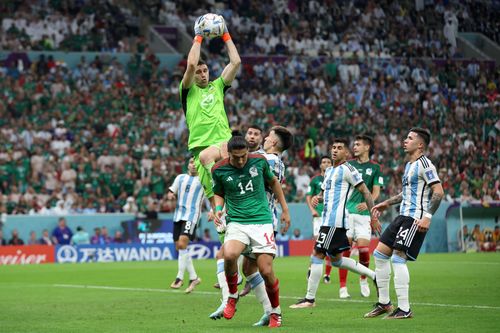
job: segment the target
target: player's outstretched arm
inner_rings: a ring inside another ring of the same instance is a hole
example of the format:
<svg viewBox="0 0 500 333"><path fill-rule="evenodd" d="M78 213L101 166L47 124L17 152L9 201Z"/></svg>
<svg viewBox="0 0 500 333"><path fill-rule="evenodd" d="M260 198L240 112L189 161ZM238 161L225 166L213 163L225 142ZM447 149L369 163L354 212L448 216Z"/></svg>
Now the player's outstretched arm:
<svg viewBox="0 0 500 333"><path fill-rule="evenodd" d="M224 69L221 75L223 79L226 86L230 86L237 74L241 64L241 59L234 43L232 40L227 28L227 26L225 23L225 30L222 38L226 44L227 49L230 62Z"/></svg>
<svg viewBox="0 0 500 333"><path fill-rule="evenodd" d="M282 209L282 213L281 218L282 224L284 224L282 230L285 232L289 229L291 221L288 206L286 202L285 196L280 183L276 176L274 176L269 182L268 184L272 190L274 194Z"/></svg>
<svg viewBox="0 0 500 333"><path fill-rule="evenodd" d="M195 26L195 37L193 41L193 44L188 55L187 62L186 70L183 77L182 82L182 89L188 89L193 85L195 72L200 58L201 44L203 39L201 31L197 31Z"/></svg>

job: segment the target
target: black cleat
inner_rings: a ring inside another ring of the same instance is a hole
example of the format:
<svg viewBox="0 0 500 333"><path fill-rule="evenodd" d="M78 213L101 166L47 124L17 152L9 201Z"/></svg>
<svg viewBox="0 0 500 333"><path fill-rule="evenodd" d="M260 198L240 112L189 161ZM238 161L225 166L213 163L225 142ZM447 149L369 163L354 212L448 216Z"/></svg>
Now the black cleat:
<svg viewBox="0 0 500 333"><path fill-rule="evenodd" d="M410 308L409 312L408 310L407 312L402 310L398 307L390 314L383 318L386 319L408 319L413 318L413 314Z"/></svg>

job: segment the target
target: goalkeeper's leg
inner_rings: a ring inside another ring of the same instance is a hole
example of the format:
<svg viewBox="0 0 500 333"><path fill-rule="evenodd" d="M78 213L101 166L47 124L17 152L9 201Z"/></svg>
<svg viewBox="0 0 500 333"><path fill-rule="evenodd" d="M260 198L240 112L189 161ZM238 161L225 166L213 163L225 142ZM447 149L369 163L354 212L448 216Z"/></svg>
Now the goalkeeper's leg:
<svg viewBox="0 0 500 333"><path fill-rule="evenodd" d="M199 178L204 190L206 196L210 201L213 207L211 208L215 208L213 204L213 198L212 181L211 170L215 163L221 159L227 156L227 143L224 142L218 145L214 145L206 148L201 151L198 156L195 156L195 163Z"/></svg>

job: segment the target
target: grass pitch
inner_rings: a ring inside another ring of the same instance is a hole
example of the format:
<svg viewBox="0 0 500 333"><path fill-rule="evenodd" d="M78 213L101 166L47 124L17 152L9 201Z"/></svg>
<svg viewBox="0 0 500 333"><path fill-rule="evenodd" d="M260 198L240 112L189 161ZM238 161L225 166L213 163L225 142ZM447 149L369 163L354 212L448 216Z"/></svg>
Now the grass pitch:
<svg viewBox="0 0 500 333"><path fill-rule="evenodd" d="M216 282L214 260L196 260L194 265L203 281L191 295L168 288L177 273L177 262L147 262L31 265L21 266L0 266L0 333L29 332L120 332L260 332L269 328L255 328L251 326L262 315L262 309L253 296L242 298L238 304L238 311L232 320L211 321L207 316L219 306L220 292L211 286ZM276 273L281 282L281 301L283 312L283 332L454 332L498 332L500 313L500 254L422 254L416 263L408 263L411 276L410 298L415 317L409 320L389 321L378 318L364 320L363 316L376 301L375 290L368 299L360 297L358 278L355 274L348 274L350 300L339 300L338 295L338 277L335 267L332 272L332 285L321 284L318 291L316 308L307 309L288 309L290 305L306 294L306 274L309 258L303 257L278 258L275 262ZM391 297L395 301L393 286L391 281Z"/></svg>

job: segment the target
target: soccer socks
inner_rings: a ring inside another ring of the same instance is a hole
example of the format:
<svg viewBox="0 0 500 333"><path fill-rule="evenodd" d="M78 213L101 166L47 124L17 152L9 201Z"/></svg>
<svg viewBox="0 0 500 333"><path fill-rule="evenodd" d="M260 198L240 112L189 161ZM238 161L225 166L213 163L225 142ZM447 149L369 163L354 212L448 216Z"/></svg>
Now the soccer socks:
<svg viewBox="0 0 500 333"><path fill-rule="evenodd" d="M186 253L186 269L188 272L190 278L188 279L193 280L194 280L198 278L197 274L194 267L192 259L189 253Z"/></svg>
<svg viewBox="0 0 500 333"><path fill-rule="evenodd" d="M371 278L371 279L375 279L375 272L364 266L360 264L351 258L344 257L339 260L340 261L332 262L333 267L334 266L344 268L348 270L356 273L361 275L365 275Z"/></svg>
<svg viewBox="0 0 500 333"><path fill-rule="evenodd" d="M279 281L277 278L274 284L275 285L269 286L266 285L266 291L272 308L271 312L281 314L280 304L279 297Z"/></svg>
<svg viewBox="0 0 500 333"><path fill-rule="evenodd" d="M178 271L177 278L183 280L184 274L185 271L188 263L188 259L189 255L186 249L181 249L179 250L178 259Z"/></svg>
<svg viewBox="0 0 500 333"><path fill-rule="evenodd" d="M229 289L229 293L231 297L237 298L238 296L238 273L236 272L229 275L226 273L227 284Z"/></svg>
<svg viewBox="0 0 500 333"><path fill-rule="evenodd" d="M272 308L271 303L267 294L266 288L264 284L264 280L258 271L246 277L257 299L260 303L264 309L264 312L268 314L271 313Z"/></svg>
<svg viewBox="0 0 500 333"><path fill-rule="evenodd" d="M348 271L345 269L339 268L339 277L340 287L346 287L346 283ZM343 252L343 257L350 258L351 252L350 250L347 250Z"/></svg>
<svg viewBox="0 0 500 333"><path fill-rule="evenodd" d="M359 256L359 263L366 267L369 267L370 259L369 247L367 246L360 246L359 248L358 246ZM363 279L367 278L366 277L364 274L360 277Z"/></svg>
<svg viewBox="0 0 500 333"><path fill-rule="evenodd" d="M218 259L217 262L217 277L218 281L222 294L222 301L226 303L229 295L229 290L224 270L224 259Z"/></svg>
<svg viewBox="0 0 500 333"><path fill-rule="evenodd" d="M308 283L306 297L304 298L311 299L315 299L317 290L321 279L323 268L323 259L320 259L312 255L311 259L311 263L310 270L311 268L311 273L308 279Z"/></svg>
<svg viewBox="0 0 500 333"><path fill-rule="evenodd" d="M402 310L406 312L410 311L409 298L409 286L410 278L409 273L406 262L406 259L403 258L394 254L393 254L391 258L393 266L394 272L394 284L397 297L398 301L398 307Z"/></svg>
<svg viewBox="0 0 500 333"><path fill-rule="evenodd" d="M211 170L212 168L215 164L215 162L212 162L202 166L200 162L200 167L197 166L197 169L200 182L202 184L206 198L210 198L214 195L212 187L212 183Z"/></svg>
<svg viewBox="0 0 500 333"><path fill-rule="evenodd" d="M389 291L389 287L391 271L391 264L390 266L389 256L382 253L377 250L374 251L375 267L376 265L375 272L376 278L379 295L379 303L384 304L388 304L390 301Z"/></svg>
<svg viewBox="0 0 500 333"><path fill-rule="evenodd" d="M325 259L326 259L325 264L325 275L330 276L332 268L331 260L330 257L327 256Z"/></svg>

